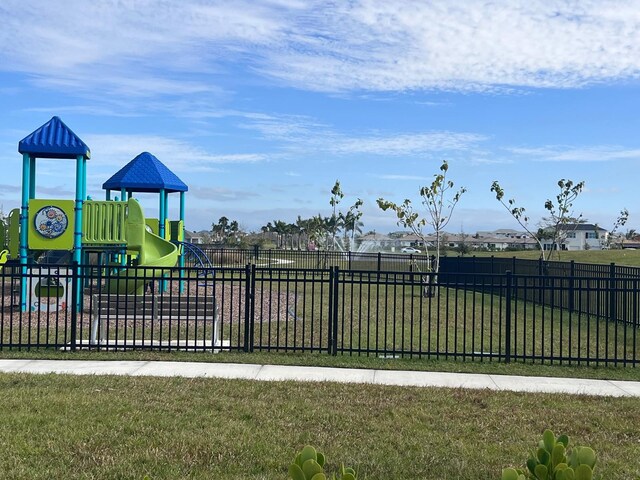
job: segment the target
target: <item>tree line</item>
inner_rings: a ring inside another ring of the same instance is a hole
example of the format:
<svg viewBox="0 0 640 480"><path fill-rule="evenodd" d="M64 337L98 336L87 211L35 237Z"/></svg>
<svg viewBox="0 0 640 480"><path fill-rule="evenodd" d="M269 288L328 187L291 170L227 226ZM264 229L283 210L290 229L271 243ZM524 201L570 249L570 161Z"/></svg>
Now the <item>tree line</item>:
<svg viewBox="0 0 640 480"><path fill-rule="evenodd" d="M299 217L292 223L280 220L270 221L259 230L264 234L269 233L275 236L276 246L282 248L314 249L318 248L349 251L355 247L355 238L363 233L362 211L363 201L359 198L343 209L344 193L337 179L330 192L329 203L331 210L329 215L318 214L308 218ZM418 189L421 206L416 206L409 198L399 203L383 198L377 199L377 206L384 211L390 211L395 214L397 225L409 230L418 237L427 254L433 253L434 262L428 268L437 274L443 235L456 207L467 190L463 187L457 187L449 177L449 165L445 159L441 164L431 183ZM561 179L557 181L558 192L555 197L543 202L547 215L543 217L537 229L530 227L530 219L525 208L517 203L515 199L507 197L504 189L496 179L489 187L496 199L537 244L542 259L549 260L554 253L559 259L562 247L570 234L586 221L582 214L574 212L574 204L586 186L584 181L575 182L570 179ZM222 217L212 227L212 240L229 244L237 243L242 236L238 222ZM602 239L601 245L605 248L611 247L611 238L627 223L629 212L623 207L609 231L609 235ZM428 235L436 237L434 242L427 241Z"/></svg>

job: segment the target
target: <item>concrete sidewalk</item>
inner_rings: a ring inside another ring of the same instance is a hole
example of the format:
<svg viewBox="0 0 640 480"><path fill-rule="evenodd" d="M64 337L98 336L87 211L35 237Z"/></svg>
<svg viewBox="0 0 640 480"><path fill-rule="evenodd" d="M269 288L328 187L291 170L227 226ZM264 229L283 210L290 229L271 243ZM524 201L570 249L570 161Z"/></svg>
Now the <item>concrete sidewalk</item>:
<svg viewBox="0 0 640 480"><path fill-rule="evenodd" d="M199 377L254 380L261 381L324 381L346 383L366 383L382 385L484 389L506 391L562 393L620 397L625 396L640 397L640 382L548 377L532 377L501 375L408 371L270 365L219 363L144 361L87 361L65 360L0 360L0 372L44 374L51 373L78 375L115 375L164 377L173 376L192 378Z"/></svg>

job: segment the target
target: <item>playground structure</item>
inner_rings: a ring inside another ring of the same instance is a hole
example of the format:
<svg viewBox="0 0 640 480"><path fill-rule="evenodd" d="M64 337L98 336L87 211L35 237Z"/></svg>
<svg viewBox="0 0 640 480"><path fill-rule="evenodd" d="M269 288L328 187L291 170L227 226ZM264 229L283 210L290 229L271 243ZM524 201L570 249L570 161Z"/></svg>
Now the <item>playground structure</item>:
<svg viewBox="0 0 640 480"><path fill-rule="evenodd" d="M86 190L86 165L91 156L90 148L56 116L20 141L18 150L23 155L22 174L22 204L20 210L14 209L8 217L0 238L2 245L7 247L9 260L19 260L23 276L44 252L69 252L76 263L87 263L88 253L98 253L100 263L117 263L121 268L121 276L127 280L110 283L107 288L124 294L142 294L144 289L144 280L127 278L127 266L134 265L164 269L181 264L179 248L171 240L182 241L184 234L184 194L189 188L154 156L146 152L139 155L104 183L103 187L106 191L106 201L95 201L88 198ZM36 198L36 161L40 158L61 160L76 159L76 186L75 200ZM145 219L142 209L133 196L133 192L153 192L159 195L159 219ZM20 289L22 311L38 308L60 308L55 302L26 304L28 283L23 277ZM180 193L180 220L171 222L167 218L169 193ZM111 190L119 190L122 200L110 200Z"/></svg>
<svg viewBox="0 0 640 480"><path fill-rule="evenodd" d="M115 273L101 290L118 295L143 295L151 280L132 273L132 267L147 267L155 278L165 276L174 266L184 267L184 227L185 197L188 187L156 157L146 151L138 155L104 183L102 187L106 192L104 201L96 201L87 196L86 179L86 165L91 156L90 148L58 117L54 117L19 142L18 150L22 155L22 208L12 210L4 220L0 219L0 269L8 260L19 274L20 308L22 312L35 311L50 312L70 308L71 274L66 271L73 262L81 268L106 268ZM36 159L75 160L75 199L42 199L36 197ZM147 218L133 193L156 193L159 198L159 218ZM168 220L169 196L178 192L180 199L179 220ZM159 281L156 293L162 293L165 282ZM61 263L60 268L54 268L50 263ZM112 191L118 192L119 197L111 198ZM83 306L79 304L74 307L80 312ZM76 286L82 288L81 281Z"/></svg>

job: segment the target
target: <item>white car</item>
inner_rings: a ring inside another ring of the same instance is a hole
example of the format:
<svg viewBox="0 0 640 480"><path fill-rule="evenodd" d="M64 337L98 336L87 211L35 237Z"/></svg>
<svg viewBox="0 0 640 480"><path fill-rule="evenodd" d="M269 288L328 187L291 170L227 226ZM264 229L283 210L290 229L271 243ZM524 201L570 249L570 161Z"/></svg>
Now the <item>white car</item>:
<svg viewBox="0 0 640 480"><path fill-rule="evenodd" d="M413 247L403 247L401 250L402 253L407 253L412 254L421 253L421 251L420 250Z"/></svg>

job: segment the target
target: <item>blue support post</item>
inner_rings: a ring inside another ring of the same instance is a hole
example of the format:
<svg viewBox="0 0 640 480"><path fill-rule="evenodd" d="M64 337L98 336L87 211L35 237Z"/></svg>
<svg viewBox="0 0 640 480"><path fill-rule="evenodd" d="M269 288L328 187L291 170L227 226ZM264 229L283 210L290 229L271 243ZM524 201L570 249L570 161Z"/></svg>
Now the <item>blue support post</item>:
<svg viewBox="0 0 640 480"><path fill-rule="evenodd" d="M27 247L28 235L28 209L30 190L30 181L31 177L30 173L31 159L30 155L25 153L23 156L22 181L22 200L20 220L20 249L21 279L21 309L23 312L27 311L27 260L28 251Z"/></svg>
<svg viewBox="0 0 640 480"><path fill-rule="evenodd" d="M105 198L107 201L111 200L111 190L107 189L106 192Z"/></svg>

